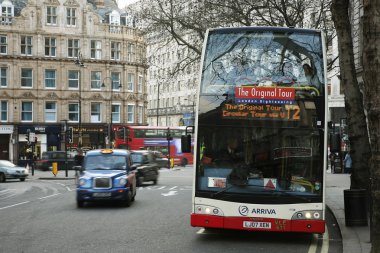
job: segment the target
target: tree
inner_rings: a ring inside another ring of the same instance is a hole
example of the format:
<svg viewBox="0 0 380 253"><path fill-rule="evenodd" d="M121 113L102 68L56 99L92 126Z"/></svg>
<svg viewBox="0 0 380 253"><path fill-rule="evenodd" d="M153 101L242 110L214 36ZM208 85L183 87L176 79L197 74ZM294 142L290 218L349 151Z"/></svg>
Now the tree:
<svg viewBox="0 0 380 253"><path fill-rule="evenodd" d="M340 73L341 84L344 88L345 102L345 108L347 116L348 129L350 145L352 147L351 154L353 161L353 168L351 178L351 188L357 189L360 188L368 189L368 170L370 154L368 135L367 131L366 118L364 113L363 100L362 94L359 88L355 68L353 46L351 31L351 25L348 10L349 6L349 2L345 0L333 0L331 7L333 19L337 33L338 39Z"/></svg>
<svg viewBox="0 0 380 253"><path fill-rule="evenodd" d="M189 53L172 69L170 74L174 76L181 72L188 66L195 62L199 62L201 56L204 37L206 30L213 27L238 26L252 26L256 25L269 26L287 26L315 28L324 30L330 41L334 37L333 27L329 19L328 13L330 0L322 0L318 1L306 0L268 0L264 1L238 0L226 0L222 1L216 0L191 1L187 0L142 0L137 11L139 18L144 25L144 29L148 38L148 42L154 40L161 40L161 45L167 45L174 41L180 46L187 48ZM312 20L305 18L306 13L310 16L312 16ZM136 12L136 9L128 11Z"/></svg>
<svg viewBox="0 0 380 253"><path fill-rule="evenodd" d="M356 157L354 157L354 171L352 186L360 186L364 184L368 185L370 198L370 203L371 225L370 230L372 247L370 252L375 253L380 252L380 161L379 151L380 119L380 104L378 98L380 87L378 82L380 53L376 48L380 41L377 35L380 25L379 13L376 10L380 8L380 3L367 1L364 4L364 11L362 19L363 29L363 39L361 43L363 50L362 62L364 83L363 88L363 99L359 101L360 92L355 73L354 56L350 20L348 15L349 11L349 2L345 0L333 0L332 8L333 18L337 31L339 42L340 66L342 79L348 90L345 92L346 100L346 108L352 119L348 127L357 133L361 130L356 128L362 128L363 136L354 136L349 139L355 143ZM358 119L354 114L358 107L364 103L363 112ZM354 95L358 101L354 105L350 102ZM364 133L368 128L369 139L364 137ZM365 108L368 117L363 117ZM365 173L369 173L369 178L366 180ZM358 156L358 152L362 152L363 157ZM369 172L363 166L369 166ZM355 164L360 160L360 164ZM365 152L361 149L366 148ZM363 123L368 121L367 125Z"/></svg>
<svg viewBox="0 0 380 253"><path fill-rule="evenodd" d="M380 162L380 103L379 99L380 91L380 83L378 77L380 73L380 54L378 47L380 40L378 33L380 26L380 15L378 11L380 8L380 3L377 1L364 1L364 10L362 19L363 23L363 39L362 43L363 47L363 61L364 99L366 107L371 150L370 173L371 198L372 202L370 206L371 210L371 237L372 247L371 252L380 252Z"/></svg>

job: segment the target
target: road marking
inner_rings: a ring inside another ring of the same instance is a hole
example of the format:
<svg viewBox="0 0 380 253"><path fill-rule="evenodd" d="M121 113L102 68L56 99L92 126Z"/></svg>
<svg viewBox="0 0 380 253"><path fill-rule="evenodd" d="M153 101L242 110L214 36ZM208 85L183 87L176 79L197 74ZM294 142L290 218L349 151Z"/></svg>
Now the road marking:
<svg viewBox="0 0 380 253"><path fill-rule="evenodd" d="M31 201L27 201L19 203L13 205L7 206L0 208L0 210L6 209L12 207L18 206L24 204L28 203Z"/></svg>
<svg viewBox="0 0 380 253"><path fill-rule="evenodd" d="M161 195L166 196L172 196L177 195L177 191L170 191L167 193L161 193Z"/></svg>
<svg viewBox="0 0 380 253"><path fill-rule="evenodd" d="M38 198L40 200L52 197L58 195L62 194L61 193L57 193L55 194L49 195L44 197Z"/></svg>
<svg viewBox="0 0 380 253"><path fill-rule="evenodd" d="M162 186L162 187L156 189L159 190L166 188L166 186Z"/></svg>
<svg viewBox="0 0 380 253"><path fill-rule="evenodd" d="M309 253L316 253L317 249L318 240L318 236L317 234L313 234L312 237L310 245L308 252Z"/></svg>
<svg viewBox="0 0 380 253"><path fill-rule="evenodd" d="M201 234L205 232L205 230L206 229L202 228L200 230L195 233L200 234Z"/></svg>
<svg viewBox="0 0 380 253"><path fill-rule="evenodd" d="M328 253L329 249L329 235L327 227L327 224L326 226L325 233L323 235L321 253Z"/></svg>
<svg viewBox="0 0 380 253"><path fill-rule="evenodd" d="M173 190L177 188L177 186L173 186L175 187L172 187L168 190Z"/></svg>

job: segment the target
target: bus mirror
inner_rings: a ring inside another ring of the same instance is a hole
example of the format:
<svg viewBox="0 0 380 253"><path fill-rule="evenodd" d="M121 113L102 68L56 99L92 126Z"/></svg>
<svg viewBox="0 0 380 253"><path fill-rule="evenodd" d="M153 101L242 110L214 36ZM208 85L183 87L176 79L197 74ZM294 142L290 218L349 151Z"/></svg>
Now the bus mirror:
<svg viewBox="0 0 380 253"><path fill-rule="evenodd" d="M182 135L181 138L181 147L182 153L191 153L191 135Z"/></svg>

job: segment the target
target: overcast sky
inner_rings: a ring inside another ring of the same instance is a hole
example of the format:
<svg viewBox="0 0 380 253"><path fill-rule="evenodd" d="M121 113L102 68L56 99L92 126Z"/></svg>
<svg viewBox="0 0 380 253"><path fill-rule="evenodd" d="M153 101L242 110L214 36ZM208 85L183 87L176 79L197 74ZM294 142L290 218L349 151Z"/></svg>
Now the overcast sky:
<svg viewBox="0 0 380 253"><path fill-rule="evenodd" d="M131 4L139 0L116 0L117 4L118 2L118 7L121 9L123 9L126 5Z"/></svg>

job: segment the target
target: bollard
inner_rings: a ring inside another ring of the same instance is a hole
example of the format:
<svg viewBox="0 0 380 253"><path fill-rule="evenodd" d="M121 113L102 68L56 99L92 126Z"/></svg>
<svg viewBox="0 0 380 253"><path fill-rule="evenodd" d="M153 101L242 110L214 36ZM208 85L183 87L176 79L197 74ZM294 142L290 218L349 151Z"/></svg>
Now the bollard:
<svg viewBox="0 0 380 253"><path fill-rule="evenodd" d="M367 191L364 189L345 189L344 192L344 202L345 216L345 220L346 226L368 226L367 213Z"/></svg>

